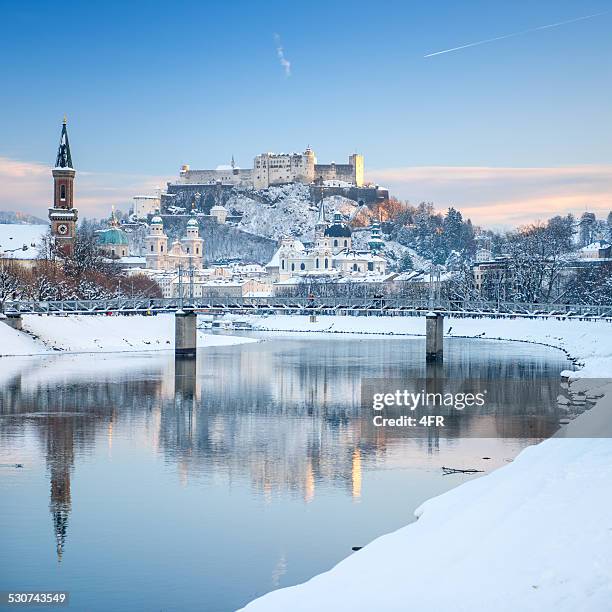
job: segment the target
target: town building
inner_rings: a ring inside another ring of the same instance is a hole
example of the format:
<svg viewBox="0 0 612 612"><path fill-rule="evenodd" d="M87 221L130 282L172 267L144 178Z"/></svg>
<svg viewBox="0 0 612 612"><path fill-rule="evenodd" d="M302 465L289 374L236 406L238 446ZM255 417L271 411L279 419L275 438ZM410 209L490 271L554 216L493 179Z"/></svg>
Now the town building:
<svg viewBox="0 0 612 612"><path fill-rule="evenodd" d="M161 199L159 195L138 195L133 197L133 214L135 218L140 220L147 219L150 215L159 214L161 203Z"/></svg>
<svg viewBox="0 0 612 612"><path fill-rule="evenodd" d="M581 248L578 254L580 259L601 260L610 260L612 257L612 245L604 241L597 241Z"/></svg>

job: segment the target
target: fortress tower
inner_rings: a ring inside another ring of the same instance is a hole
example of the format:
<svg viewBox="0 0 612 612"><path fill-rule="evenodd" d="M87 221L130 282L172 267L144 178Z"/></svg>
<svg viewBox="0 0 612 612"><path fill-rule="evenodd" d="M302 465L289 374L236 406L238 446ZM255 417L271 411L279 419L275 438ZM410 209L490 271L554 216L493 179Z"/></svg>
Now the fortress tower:
<svg viewBox="0 0 612 612"><path fill-rule="evenodd" d="M52 237L59 253L68 257L74 253L74 245L76 234L76 223L78 216L78 211L73 207L74 201L74 180L76 172L73 167L67 131L67 121L64 117L57 156L55 166L52 171L54 182L54 198L53 207L49 208L49 216Z"/></svg>

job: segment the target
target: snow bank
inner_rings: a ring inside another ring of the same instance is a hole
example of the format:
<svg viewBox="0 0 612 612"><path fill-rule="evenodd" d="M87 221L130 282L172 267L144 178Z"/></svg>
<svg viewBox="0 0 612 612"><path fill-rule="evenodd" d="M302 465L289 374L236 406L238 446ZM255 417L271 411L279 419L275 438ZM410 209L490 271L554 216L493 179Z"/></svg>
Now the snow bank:
<svg viewBox="0 0 612 612"><path fill-rule="evenodd" d="M0 357L11 355L30 355L48 352L48 350L41 341L36 340L27 334L14 329L0 320Z"/></svg>
<svg viewBox="0 0 612 612"><path fill-rule="evenodd" d="M0 355L31 355L48 353L54 351L85 352L112 352L170 350L174 348L174 314L162 314L155 316L93 316L73 315L64 317L52 316L24 315L23 320L23 332L16 331L5 324L0 324ZM205 334L198 330L198 347L236 344L256 341L250 338Z"/></svg>
<svg viewBox="0 0 612 612"><path fill-rule="evenodd" d="M573 384L596 384L598 393L606 393L597 404L563 429L558 436L523 451L514 462L486 476L468 482L443 495L426 501L415 513L419 520L397 531L377 539L330 570L301 585L273 591L244 607L248 612L367 610L395 611L410 609L485 611L573 611L577 610L608 611L612 600L612 438L571 438L595 420L612 436L612 384L584 379ZM571 376L609 376L612 371L612 326L603 322L539 320L446 319L446 335L528 341L556 346L579 358L584 368ZM251 320L262 329L400 334L424 334L424 317L390 318L318 317L318 323L309 323L307 318L271 317Z"/></svg>
<svg viewBox="0 0 612 612"><path fill-rule="evenodd" d="M316 577L305 584L272 592L243 608L251 612L367 610L391 611L408 609L486 611L610 610L612 598L612 524L609 517L612 500L612 445L609 440L554 440L524 450L513 463L485 477L468 482L443 495L428 501L418 509L419 520L391 534L381 537L340 563L331 571Z"/></svg>

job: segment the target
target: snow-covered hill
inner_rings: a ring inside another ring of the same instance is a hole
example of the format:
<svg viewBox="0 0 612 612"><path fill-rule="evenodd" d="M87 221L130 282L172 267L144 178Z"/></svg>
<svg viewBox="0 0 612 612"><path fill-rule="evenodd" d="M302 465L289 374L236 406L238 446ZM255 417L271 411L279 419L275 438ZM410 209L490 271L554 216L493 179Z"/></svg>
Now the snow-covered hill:
<svg viewBox="0 0 612 612"><path fill-rule="evenodd" d="M234 213L239 213L243 215L239 228L251 233L270 238L277 239L284 235L291 235L307 242L314 240L314 227L319 207L311 201L310 192L308 185L296 183L270 187L264 190L242 192L231 196L225 206ZM334 210L339 210L347 219L351 219L358 207L357 202L341 196L331 196L324 199L330 221Z"/></svg>

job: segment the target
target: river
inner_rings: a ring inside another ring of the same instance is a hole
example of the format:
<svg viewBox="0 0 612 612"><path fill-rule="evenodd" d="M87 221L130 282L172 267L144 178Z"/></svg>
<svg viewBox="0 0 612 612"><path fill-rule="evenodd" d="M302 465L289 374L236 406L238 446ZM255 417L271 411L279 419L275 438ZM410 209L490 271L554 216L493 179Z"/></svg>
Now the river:
<svg viewBox="0 0 612 612"><path fill-rule="evenodd" d="M522 448L552 434L561 416L556 401L560 385L559 372L572 366L561 352L537 345L479 340L448 339L443 376L483 381L504 398L479 415L462 415L464 428L414 434L398 429L373 427L372 410L360 405L361 380L425 377L423 339L334 336L261 336L262 342L201 349L195 371L187 361L175 369L173 354L58 355L11 359L0 378L0 590L69 590L72 610L233 610L271 589L302 582L330 567L376 537L409 523L418 504L476 476L442 473L441 466L466 467L489 471L512 460ZM539 418L537 431L522 426L524 414Z"/></svg>

